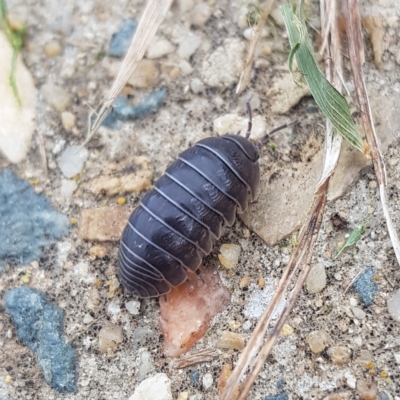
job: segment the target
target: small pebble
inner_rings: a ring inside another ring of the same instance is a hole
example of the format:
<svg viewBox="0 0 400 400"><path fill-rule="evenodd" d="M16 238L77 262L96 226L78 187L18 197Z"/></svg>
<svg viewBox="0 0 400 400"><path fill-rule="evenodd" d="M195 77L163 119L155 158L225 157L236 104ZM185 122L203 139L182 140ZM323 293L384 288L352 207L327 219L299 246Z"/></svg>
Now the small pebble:
<svg viewBox="0 0 400 400"><path fill-rule="evenodd" d="M378 286L375 279L375 274L373 268L368 268L360 275L354 284L354 288L358 293L361 301L364 305L368 307L372 305L374 300L375 295L378 290Z"/></svg>
<svg viewBox="0 0 400 400"><path fill-rule="evenodd" d="M84 147L80 148L80 146L68 146L61 155L58 160L58 165L63 175L67 178L71 178L80 173L82 170L89 155L88 150Z"/></svg>
<svg viewBox="0 0 400 400"><path fill-rule="evenodd" d="M319 331L314 331L312 332L308 335L306 340L309 345L312 352L315 353L320 353L331 343L331 339L328 333L323 330L317 330Z"/></svg>
<svg viewBox="0 0 400 400"><path fill-rule="evenodd" d="M193 68L191 64L188 61L184 60L180 60L178 65L181 71L182 76L184 76L184 77L189 75L193 72Z"/></svg>
<svg viewBox="0 0 400 400"><path fill-rule="evenodd" d="M190 18L190 20L191 24L197 27L201 27L205 24L206 24L210 17L211 17L212 11L208 4L201 2L199 2L194 8L191 13Z"/></svg>
<svg viewBox="0 0 400 400"><path fill-rule="evenodd" d="M112 57L123 57L127 52L135 32L137 27L137 23L135 19L124 19L122 26L119 31L113 34L110 45L109 54Z"/></svg>
<svg viewBox="0 0 400 400"><path fill-rule="evenodd" d="M307 277L306 282L307 290L311 293L316 293L320 292L325 288L327 280L326 276L325 267L322 263L318 263L312 267Z"/></svg>
<svg viewBox="0 0 400 400"><path fill-rule="evenodd" d="M388 311L391 316L395 321L400 322L400 289L399 289L388 299L387 303L388 307Z"/></svg>
<svg viewBox="0 0 400 400"><path fill-rule="evenodd" d="M361 309L357 307L353 307L352 310L352 312L355 318L362 320L363 319L366 317L366 313Z"/></svg>
<svg viewBox="0 0 400 400"><path fill-rule="evenodd" d="M62 50L61 44L56 40L52 40L52 41L47 42L44 47L44 51L47 56L50 57L54 57L60 55Z"/></svg>
<svg viewBox="0 0 400 400"><path fill-rule="evenodd" d="M148 378L140 383L135 390L135 392L129 398L129 400L173 400L171 389L171 382L167 375L163 373L159 373L154 376L149 378Z"/></svg>
<svg viewBox="0 0 400 400"><path fill-rule="evenodd" d="M99 333L99 349L101 353L108 353L109 348L113 353L123 341L123 332L122 327L113 325L107 325L102 327Z"/></svg>
<svg viewBox="0 0 400 400"><path fill-rule="evenodd" d="M139 313L141 303L140 302L135 300L132 300L124 304L129 313L133 315L138 315Z"/></svg>
<svg viewBox="0 0 400 400"><path fill-rule="evenodd" d="M239 284L240 289L247 288L249 285L251 280L250 277L243 277L245 278L241 278Z"/></svg>
<svg viewBox="0 0 400 400"><path fill-rule="evenodd" d="M353 389L357 388L356 387L356 379L351 373L347 372L344 375L345 379L346 377L346 382L349 387Z"/></svg>
<svg viewBox="0 0 400 400"><path fill-rule="evenodd" d="M61 113L61 116L62 124L65 130L69 132L70 131L75 127L76 119L75 115L70 112L66 111L65 111Z"/></svg>
<svg viewBox="0 0 400 400"><path fill-rule="evenodd" d="M99 306L101 301L101 299L99 291L94 287L93 288L89 290L87 300L87 308L91 310L93 310Z"/></svg>
<svg viewBox="0 0 400 400"><path fill-rule="evenodd" d="M95 245L90 248L89 253L91 256L99 259L104 258L107 254L107 249L105 246L99 245Z"/></svg>
<svg viewBox="0 0 400 400"><path fill-rule="evenodd" d="M265 286L265 282L264 278L260 277L258 280L258 285L261 289L262 288Z"/></svg>
<svg viewBox="0 0 400 400"><path fill-rule="evenodd" d="M353 297L350 297L349 301L350 305L354 307L358 305L358 301Z"/></svg>
<svg viewBox="0 0 400 400"><path fill-rule="evenodd" d="M232 269L237 265L239 258L240 253L242 248L238 245L232 244L223 244L220 249L220 254L218 254L218 256L219 260L224 267L228 269Z"/></svg>
<svg viewBox="0 0 400 400"><path fill-rule="evenodd" d="M247 321L246 320L242 326L243 330L246 331L250 330L252 326L252 322L248 320Z"/></svg>
<svg viewBox="0 0 400 400"><path fill-rule="evenodd" d="M337 365L341 365L346 363L349 362L351 355L351 350L348 348L344 346L333 346L328 349L327 353L331 359L332 363Z"/></svg>
<svg viewBox="0 0 400 400"><path fill-rule="evenodd" d="M357 379L357 384L356 388L359 395L363 400L374 400L377 398L378 392L377 384L370 377L366 378L362 378L358 380Z"/></svg>
<svg viewBox="0 0 400 400"><path fill-rule="evenodd" d="M217 345L216 343L217 348L230 349L242 350L244 348L245 344L245 336L241 334L236 333L227 331L225 331L218 340Z"/></svg>
<svg viewBox="0 0 400 400"><path fill-rule="evenodd" d="M72 100L70 94L60 87L51 83L48 83L42 87L42 91L45 98L48 104L54 107L57 111L62 112L66 110L70 105Z"/></svg>
<svg viewBox="0 0 400 400"><path fill-rule="evenodd" d="M199 36L195 35L185 35L183 39L180 41L178 49L178 56L183 59L189 59L196 51L199 47L201 43L201 39Z"/></svg>
<svg viewBox="0 0 400 400"><path fill-rule="evenodd" d="M152 42L149 47L146 53L147 58L150 59L156 59L164 57L166 55L175 51L175 47L171 42L164 38L160 37L156 37Z"/></svg>
<svg viewBox="0 0 400 400"><path fill-rule="evenodd" d="M203 83L200 79L196 78L193 78L190 83L190 87L192 91L194 94L198 94L203 92L205 88Z"/></svg>
<svg viewBox="0 0 400 400"><path fill-rule="evenodd" d="M123 230L129 217L130 211L123 207L101 207L103 208L87 209L83 209L80 214L79 235L84 240L96 242L115 241L119 241Z"/></svg>
<svg viewBox="0 0 400 400"><path fill-rule="evenodd" d="M193 371L195 372L190 373L190 379L193 381L191 382L198 383L199 381L200 375L198 371Z"/></svg>
<svg viewBox="0 0 400 400"><path fill-rule="evenodd" d="M189 398L189 392L185 391L186 392L180 392L178 395L178 396L177 400L188 400Z"/></svg>
<svg viewBox="0 0 400 400"><path fill-rule="evenodd" d="M290 325L286 324L282 327L282 329L280 333L281 336L289 336L293 334L294 332L293 328Z"/></svg>
<svg viewBox="0 0 400 400"><path fill-rule="evenodd" d="M138 364L137 375L136 375L139 382L144 380L149 372L154 368L154 364L153 363L151 354L146 350L141 350L139 354L139 360Z"/></svg>
<svg viewBox="0 0 400 400"><path fill-rule="evenodd" d="M207 390L212 387L213 383L213 379L212 374L208 373L203 376L202 381L204 389Z"/></svg>
<svg viewBox="0 0 400 400"><path fill-rule="evenodd" d="M73 194L76 190L78 186L76 181L75 180L63 179L61 181L60 193L62 197L67 198L71 198Z"/></svg>
<svg viewBox="0 0 400 400"><path fill-rule="evenodd" d="M83 323L85 324L89 324L94 321L94 318L88 313L86 314L85 315L83 319Z"/></svg>

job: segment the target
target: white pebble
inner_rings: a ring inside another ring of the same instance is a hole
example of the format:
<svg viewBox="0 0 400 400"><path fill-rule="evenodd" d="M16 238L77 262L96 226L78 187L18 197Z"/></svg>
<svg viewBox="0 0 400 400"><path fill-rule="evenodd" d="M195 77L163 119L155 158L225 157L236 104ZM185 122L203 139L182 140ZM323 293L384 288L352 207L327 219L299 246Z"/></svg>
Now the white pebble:
<svg viewBox="0 0 400 400"><path fill-rule="evenodd" d="M394 294L387 302L388 307L388 311L391 316L395 321L400 322L400 289L398 289Z"/></svg>
<svg viewBox="0 0 400 400"><path fill-rule="evenodd" d="M58 161L58 165L61 171L66 178L71 178L81 172L88 157L88 151L84 146L81 150L79 146L68 146L65 150L61 155Z"/></svg>
<svg viewBox="0 0 400 400"><path fill-rule="evenodd" d="M70 131L75 127L76 119L75 115L70 112L66 111L63 111L61 115L62 124L64 128L66 131Z"/></svg>
<svg viewBox="0 0 400 400"><path fill-rule="evenodd" d="M212 11L210 7L206 3L200 2L195 7L192 11L191 14L190 22L194 25L198 27L202 27L209 19L211 16Z"/></svg>
<svg viewBox="0 0 400 400"><path fill-rule="evenodd" d="M204 85L200 79L196 78L195 78L191 80L190 85L191 89L194 94L196 94L200 93L204 91Z"/></svg>
<svg viewBox="0 0 400 400"><path fill-rule="evenodd" d="M355 389L356 385L356 379L353 375L348 372L347 371L344 375L346 379L346 382L349 387L353 389Z"/></svg>
<svg viewBox="0 0 400 400"><path fill-rule="evenodd" d="M358 303L357 301L354 297L351 297L349 300L351 306L355 307L355 305L356 307Z"/></svg>
<svg viewBox="0 0 400 400"><path fill-rule="evenodd" d="M139 356L139 360L138 364L137 377L138 381L143 381L146 377L149 372L154 368L154 366L151 355L147 350L141 350Z"/></svg>
<svg viewBox="0 0 400 400"><path fill-rule="evenodd" d="M178 67L180 68L182 76L186 76L190 75L193 71L193 67L192 66L188 61L184 60L180 60Z"/></svg>
<svg viewBox="0 0 400 400"><path fill-rule="evenodd" d="M156 37L153 41L148 49L146 54L148 59L157 59L175 51L175 48L173 44L166 39L160 37Z"/></svg>
<svg viewBox="0 0 400 400"><path fill-rule="evenodd" d="M248 320L244 322L243 327L242 325L243 330L247 331L251 329L252 325L252 322Z"/></svg>
<svg viewBox="0 0 400 400"><path fill-rule="evenodd" d="M65 198L69 198L72 197L73 194L77 188L78 185L77 185L76 181L72 180L62 179L61 181L61 185L60 192L61 196Z"/></svg>
<svg viewBox="0 0 400 400"><path fill-rule="evenodd" d="M125 306L129 313L133 315L138 315L139 313L141 303L138 301L133 300L126 303L125 302Z"/></svg>
<svg viewBox="0 0 400 400"><path fill-rule="evenodd" d="M129 397L129 400L171 400L173 399L171 391L171 382L167 375L163 373L159 373L154 376L147 379L141 382L135 390L134 394Z"/></svg>
<svg viewBox="0 0 400 400"><path fill-rule="evenodd" d="M88 313L86 314L85 315L83 319L83 323L85 324L89 324L94 321L94 318Z"/></svg>
<svg viewBox="0 0 400 400"><path fill-rule="evenodd" d="M316 293L320 292L325 288L327 280L326 276L325 267L322 263L318 263L312 267L306 281L307 289L310 293Z"/></svg>
<svg viewBox="0 0 400 400"><path fill-rule="evenodd" d="M66 140L64 139L60 139L54 146L52 150L52 153L55 155L59 154L63 149L66 143Z"/></svg>
<svg viewBox="0 0 400 400"><path fill-rule="evenodd" d="M70 94L65 91L64 89L58 86L51 83L49 83L43 86L42 91L47 102L49 104L54 107L57 111L62 112L68 108L71 103L71 98Z"/></svg>
<svg viewBox="0 0 400 400"><path fill-rule="evenodd" d="M352 310L354 317L358 319L364 319L366 317L366 313L361 309L357 307L353 307Z"/></svg>
<svg viewBox="0 0 400 400"><path fill-rule="evenodd" d="M201 39L200 37L195 35L190 35L192 36L186 36L180 41L178 51L178 56L183 59L189 59L196 51L199 47L201 43Z"/></svg>
<svg viewBox="0 0 400 400"><path fill-rule="evenodd" d="M208 373L204 375L202 381L204 389L207 390L212 387L213 382L213 378L211 374L209 373Z"/></svg>
<svg viewBox="0 0 400 400"><path fill-rule="evenodd" d="M107 311L111 314L115 314L113 315L120 313L121 310L119 305L113 302L110 302L107 308Z"/></svg>
<svg viewBox="0 0 400 400"><path fill-rule="evenodd" d="M220 253L218 256L219 260L224 267L228 269L232 269L233 268L237 265L239 257L241 251L241 247L239 245L231 244L223 244L220 249Z"/></svg>

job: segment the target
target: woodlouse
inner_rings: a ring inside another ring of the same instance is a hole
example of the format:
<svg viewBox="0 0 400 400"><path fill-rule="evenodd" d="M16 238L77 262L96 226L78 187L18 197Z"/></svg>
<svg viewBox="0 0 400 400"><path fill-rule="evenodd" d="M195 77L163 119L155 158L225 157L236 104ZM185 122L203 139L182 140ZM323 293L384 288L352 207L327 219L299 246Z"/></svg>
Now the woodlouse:
<svg viewBox="0 0 400 400"><path fill-rule="evenodd" d="M158 297L169 292L172 288L181 284L187 279L186 270L196 271L202 262L202 258L211 252L214 241L220 237L223 224L230 226L234 223L237 209L242 213L246 210L249 202L255 199L260 177L259 160L259 148L268 136L254 146L249 139L251 131L251 110L248 103L249 124L246 137L231 134L203 139L179 155L177 160L170 165L163 176L154 184L154 188L147 193L131 215L121 237L119 256L119 278L128 291L140 297ZM275 129L271 133L288 126L287 124Z"/></svg>

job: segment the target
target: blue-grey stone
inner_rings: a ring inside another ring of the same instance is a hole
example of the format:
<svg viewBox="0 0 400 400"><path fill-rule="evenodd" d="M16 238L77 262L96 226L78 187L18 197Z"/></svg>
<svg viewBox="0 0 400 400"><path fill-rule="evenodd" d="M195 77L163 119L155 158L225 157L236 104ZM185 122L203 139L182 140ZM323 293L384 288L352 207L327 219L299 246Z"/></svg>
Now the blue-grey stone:
<svg viewBox="0 0 400 400"><path fill-rule="evenodd" d="M0 175L0 272L5 263L25 265L33 261L42 255L42 250L54 242L68 233L69 227L69 222L67 217L53 209L49 199L41 195L36 194L30 184L26 181L21 179L9 170L4 170Z"/></svg>
<svg viewBox="0 0 400 400"><path fill-rule="evenodd" d="M277 383L276 385L278 389L283 389L285 385L285 381L282 379L280 379Z"/></svg>
<svg viewBox="0 0 400 400"><path fill-rule="evenodd" d="M287 393L283 392L275 395L271 395L264 398L264 400L288 400L289 398Z"/></svg>
<svg viewBox="0 0 400 400"><path fill-rule="evenodd" d="M76 353L72 346L66 342L63 333L63 325L64 313L59 307L48 301L47 297L42 292L24 286L7 291L5 298L5 306L6 312L12 316L17 329L18 336L28 347L32 352L36 354L46 382L61 393L72 392L76 392L77 388L77 375L76 366L77 362Z"/></svg>
<svg viewBox="0 0 400 400"><path fill-rule="evenodd" d="M374 298L378 290L378 286L375 278L375 274L373 268L369 268L363 272L358 278L354 284L354 288L359 295L360 301L367 307L373 304Z"/></svg>
<svg viewBox="0 0 400 400"><path fill-rule="evenodd" d="M199 379L200 375L198 371L193 371L195 372L190 373L190 379L191 379L193 383L197 384L199 381Z"/></svg>
<svg viewBox="0 0 400 400"><path fill-rule="evenodd" d="M111 43L110 44L109 55L113 57L123 57L127 52L137 27L137 21L134 19L125 19L120 30L112 35Z"/></svg>
<svg viewBox="0 0 400 400"><path fill-rule="evenodd" d="M166 87L153 92L140 103L136 106L132 105L127 97L120 96L116 99L112 110L103 123L107 127L110 129L118 129L119 125L118 121L131 121L144 118L150 114L157 112L161 107L166 97L167 91Z"/></svg>
<svg viewBox="0 0 400 400"><path fill-rule="evenodd" d="M387 393L383 391L379 393L379 399L382 400L389 400L389 396L386 394Z"/></svg>

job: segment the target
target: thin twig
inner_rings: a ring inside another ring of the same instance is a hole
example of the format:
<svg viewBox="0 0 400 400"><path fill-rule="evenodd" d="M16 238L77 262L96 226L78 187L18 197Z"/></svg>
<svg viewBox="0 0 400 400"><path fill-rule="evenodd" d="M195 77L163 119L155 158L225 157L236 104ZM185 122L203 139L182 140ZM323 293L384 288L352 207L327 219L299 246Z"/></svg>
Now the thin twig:
<svg viewBox="0 0 400 400"><path fill-rule="evenodd" d="M240 94L244 90L248 84L250 80L250 74L252 66L255 50L259 39L261 35L262 29L265 24L274 3L274 0L268 0L264 10L257 24L252 31L249 47L246 59L245 64L242 71L239 82L236 89L236 94Z"/></svg>
<svg viewBox="0 0 400 400"><path fill-rule="evenodd" d="M346 28L348 40L349 56L354 82L357 102L361 113L361 117L369 148L369 152L372 159L379 186L379 190L382 207L388 230L398 263L400 264L400 242L389 213L386 197L385 188L387 184L385 164L383 158L379 145L375 129L370 105L362 69L365 60L361 26L361 18L358 0L343 0L343 13L346 17Z"/></svg>
<svg viewBox="0 0 400 400"><path fill-rule="evenodd" d="M89 124L88 135L85 141L81 146L82 147L87 144L100 127L104 120L110 112L113 104L116 98L122 90L140 62L154 37L159 27L165 18L171 5L173 0L149 0L138 24L137 29L131 43L117 76L109 92L99 107L99 111L93 124Z"/></svg>
<svg viewBox="0 0 400 400"><path fill-rule="evenodd" d="M321 179L316 190L316 197L300 232L298 243L284 272L273 297L260 319L248 343L240 356L234 371L228 381L224 391L221 395L220 400L229 400L246 372L251 362L255 358L255 363L243 385L240 390L239 400L246 399L251 387L262 368L278 336L300 293L305 280L310 270L313 250L321 225L326 203L330 179L336 166L340 152L341 139L334 135L330 124L328 121L324 167ZM340 79L335 71L341 71L341 57L338 34L336 12L336 7L332 6L335 0L328 0L326 6L322 3L322 19L326 20L326 13L334 11L334 15L329 17L334 21L331 25L329 31L325 31L325 35L330 36L327 40L327 50L333 56L338 57L337 61L328 56L327 74L330 81L340 90ZM269 327L273 311L296 275L297 271L300 271L293 290L289 294L286 304L273 330L267 337L265 343L261 349L265 334Z"/></svg>

